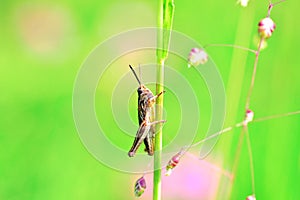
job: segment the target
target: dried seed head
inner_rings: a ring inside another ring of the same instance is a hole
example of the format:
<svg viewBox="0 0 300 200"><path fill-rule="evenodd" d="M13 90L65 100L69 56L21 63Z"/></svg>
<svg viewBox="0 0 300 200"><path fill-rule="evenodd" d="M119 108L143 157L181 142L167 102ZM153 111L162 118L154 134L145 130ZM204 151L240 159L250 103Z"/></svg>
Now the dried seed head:
<svg viewBox="0 0 300 200"><path fill-rule="evenodd" d="M166 169L167 171L165 175L168 176L170 176L172 172L173 168L175 168L179 162L180 161L181 153L180 151L179 153L178 153L169 160L168 165L167 164Z"/></svg>
<svg viewBox="0 0 300 200"><path fill-rule="evenodd" d="M246 200L256 200L255 196L253 195L251 195L247 197Z"/></svg>
<svg viewBox="0 0 300 200"><path fill-rule="evenodd" d="M135 184L134 192L136 197L140 197L144 192L146 188L146 182L143 176L137 180Z"/></svg>
<svg viewBox="0 0 300 200"><path fill-rule="evenodd" d="M194 66L195 67L199 65L200 64L205 64L208 60L208 56L204 50L202 49L196 48L192 48L189 54L188 59L188 67Z"/></svg>
<svg viewBox="0 0 300 200"><path fill-rule="evenodd" d="M271 37L273 31L275 30L276 26L272 19L269 17L267 17L261 20L260 21L258 25L258 32L260 36L266 39L270 37Z"/></svg>

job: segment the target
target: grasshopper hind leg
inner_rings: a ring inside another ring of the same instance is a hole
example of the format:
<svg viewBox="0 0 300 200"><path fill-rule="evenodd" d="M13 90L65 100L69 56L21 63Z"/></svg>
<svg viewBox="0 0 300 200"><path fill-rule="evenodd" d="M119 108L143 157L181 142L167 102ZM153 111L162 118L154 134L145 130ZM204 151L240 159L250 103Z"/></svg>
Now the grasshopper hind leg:
<svg viewBox="0 0 300 200"><path fill-rule="evenodd" d="M145 148L145 152L147 152L149 156L153 156L154 154L154 152L155 148L154 150L155 139L153 134L148 134L144 140ZM152 133L152 126L150 130Z"/></svg>
<svg viewBox="0 0 300 200"><path fill-rule="evenodd" d="M146 150L150 156L154 154L154 148L153 135L154 134L150 133L150 128L152 128L154 124L167 122L164 120L158 120L160 121L156 121L149 123L148 123L145 121L141 124L138 130L133 144L128 154L129 157L133 157L135 154L137 150L143 141L146 147Z"/></svg>
<svg viewBox="0 0 300 200"><path fill-rule="evenodd" d="M145 148L145 152L147 152L149 156L153 156L154 155L155 147L155 124L160 123L164 123L167 121L163 120L159 120L161 121L156 121L149 124L147 125L150 126L151 126L149 130L149 132L144 140Z"/></svg>

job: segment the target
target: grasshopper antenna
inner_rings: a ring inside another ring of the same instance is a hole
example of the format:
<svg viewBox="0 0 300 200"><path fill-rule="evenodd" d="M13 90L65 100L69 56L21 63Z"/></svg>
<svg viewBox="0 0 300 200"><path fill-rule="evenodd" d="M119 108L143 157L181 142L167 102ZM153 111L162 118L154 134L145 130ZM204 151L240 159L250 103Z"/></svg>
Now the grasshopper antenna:
<svg viewBox="0 0 300 200"><path fill-rule="evenodd" d="M139 84L140 86L141 84L141 83L136 73L130 64L129 66L133 73Z"/></svg>
<svg viewBox="0 0 300 200"><path fill-rule="evenodd" d="M139 76L140 82L143 82L141 72L141 67L139 63Z"/></svg>

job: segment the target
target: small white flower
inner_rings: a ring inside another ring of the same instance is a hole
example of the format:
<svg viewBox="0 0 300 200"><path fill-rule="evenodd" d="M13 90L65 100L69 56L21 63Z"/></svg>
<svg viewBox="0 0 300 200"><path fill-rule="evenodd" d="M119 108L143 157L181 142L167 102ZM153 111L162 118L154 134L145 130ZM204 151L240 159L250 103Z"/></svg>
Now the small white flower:
<svg viewBox="0 0 300 200"><path fill-rule="evenodd" d="M272 34L276 27L275 23L273 21L270 17L267 17L261 20L260 21L258 25L259 27L258 26L258 31L261 37L265 38L266 39L270 37L271 37Z"/></svg>
<svg viewBox="0 0 300 200"><path fill-rule="evenodd" d="M237 3L240 4L242 5L240 6L246 7L247 7L247 6L249 2L249 0L238 0Z"/></svg>
<svg viewBox="0 0 300 200"><path fill-rule="evenodd" d="M254 116L254 112L253 111L248 109L246 112L245 119L243 123L245 124L243 125L247 125L249 122L253 121Z"/></svg>
<svg viewBox="0 0 300 200"><path fill-rule="evenodd" d="M192 48L189 54L188 59L188 67L194 66L195 67L199 65L200 64L205 64L208 60L208 56L204 50L202 49L196 48Z"/></svg>

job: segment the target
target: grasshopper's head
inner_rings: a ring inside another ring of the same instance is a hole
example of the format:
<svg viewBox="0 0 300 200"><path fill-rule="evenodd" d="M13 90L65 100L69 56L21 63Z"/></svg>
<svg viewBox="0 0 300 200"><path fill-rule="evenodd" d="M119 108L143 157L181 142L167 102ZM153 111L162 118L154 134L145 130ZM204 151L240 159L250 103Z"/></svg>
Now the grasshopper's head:
<svg viewBox="0 0 300 200"><path fill-rule="evenodd" d="M144 94L153 93L149 90L151 89L149 89L144 85L142 84L138 87L137 91L139 96L140 95L144 93Z"/></svg>
<svg viewBox="0 0 300 200"><path fill-rule="evenodd" d="M130 64L129 66L139 84L139 86L137 90L139 96L149 96L149 94L151 98L153 95L151 91L143 84L141 82L134 70Z"/></svg>

